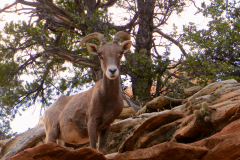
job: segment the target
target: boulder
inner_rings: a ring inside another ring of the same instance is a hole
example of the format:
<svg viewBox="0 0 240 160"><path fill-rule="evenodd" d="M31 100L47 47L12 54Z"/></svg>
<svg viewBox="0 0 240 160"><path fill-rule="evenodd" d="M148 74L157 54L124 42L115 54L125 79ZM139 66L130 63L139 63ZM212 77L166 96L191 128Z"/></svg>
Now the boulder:
<svg viewBox="0 0 240 160"><path fill-rule="evenodd" d="M193 95L198 92L198 91L202 89L202 87L198 86L194 86L186 89L184 89L184 93L186 97L192 96Z"/></svg>
<svg viewBox="0 0 240 160"><path fill-rule="evenodd" d="M184 112L194 113L193 112L193 111L200 108L201 103L205 102L208 103L211 108L219 108L227 104L233 106L238 103L240 103L240 84L235 80L225 80L227 81L222 81L213 83L203 88L203 89L196 93L195 94L184 101L185 103L183 108L182 108Z"/></svg>
<svg viewBox="0 0 240 160"><path fill-rule="evenodd" d="M155 98L151 101L146 103L146 105L137 112L136 115L138 115L149 112L154 111L158 111L167 109L171 109L176 106L181 105L181 103L185 100L183 99L177 99L171 98L167 96L160 96Z"/></svg>
<svg viewBox="0 0 240 160"><path fill-rule="evenodd" d="M1 147L9 141L11 139L3 139L5 140L0 140L0 147Z"/></svg>
<svg viewBox="0 0 240 160"><path fill-rule="evenodd" d="M146 104L147 108L150 109L162 109L167 105L176 106L180 105L181 103L184 99L177 99L171 98L167 96L161 96L154 98L154 99Z"/></svg>
<svg viewBox="0 0 240 160"><path fill-rule="evenodd" d="M45 131L44 126L45 125L41 124L40 125L25 132L17 135L13 138L5 143L1 148L0 156L1 160L5 160L6 158L16 154L24 150L25 149L30 148L35 146L45 138Z"/></svg>
<svg viewBox="0 0 240 160"><path fill-rule="evenodd" d="M126 151L122 153L117 153L105 156L110 160L134 160L132 159L141 160L141 159L148 160L160 160L164 159L169 160L173 159L174 160L190 159L213 160L211 159L228 160L239 159L240 155L239 151L240 147L240 119L235 120L231 122L231 118L228 117L234 117L237 113L237 116L240 103L229 109L221 116L227 118L224 120L229 122L220 132L213 131L213 135L209 137L205 137L201 134L202 133L198 134L204 127L193 126L199 123L199 116L198 118L194 115L196 114L177 120L181 121L181 125L178 125L179 129L176 130L176 133L182 133L182 136L185 136L179 144L180 140L175 137L177 140L174 142L165 142L154 145L152 147L142 148L132 149L132 151ZM139 144L138 141L145 138L145 142L149 136L143 137L144 133L140 134L139 132L138 135L139 139L135 137L134 142L126 144L131 146L133 143L136 147ZM149 120L157 119L155 118L151 119L151 118L144 122L147 130L154 123L147 124L146 122ZM160 133L156 138L160 139L166 135ZM164 130L161 126L160 128L153 130L152 134L159 129ZM219 116L224 112L220 109ZM160 118L159 121L155 121L155 123L161 123ZM196 136L195 138L192 138L192 134ZM192 143L188 140L196 141ZM221 121L225 118L221 118L220 117ZM168 126L172 123L167 123ZM187 126L187 129L182 129ZM143 130L142 130L142 132L147 132ZM188 144L182 144L186 142ZM133 133L136 132L137 128ZM122 150L119 151L122 152Z"/></svg>
<svg viewBox="0 0 240 160"><path fill-rule="evenodd" d="M108 137L107 144L107 152L108 154L112 153L117 152L122 143L132 134L134 130L140 126L143 122L152 117L158 115L162 114L162 112L155 112L151 113L147 113L137 116L132 117L118 122L111 125L111 131Z"/></svg>
<svg viewBox="0 0 240 160"><path fill-rule="evenodd" d="M201 90L190 97L188 98L188 102L194 101L195 99L195 102L197 97L201 97L206 95L210 95L215 91L219 90L219 88L228 88L230 86L238 85L239 87L239 83L235 80L233 79L229 79L231 80L221 81L210 84L202 89ZM220 93L222 92L215 92L215 96L216 94L217 93L222 94ZM216 96L215 98L217 98ZM223 87L224 86L226 87Z"/></svg>
<svg viewBox="0 0 240 160"><path fill-rule="evenodd" d="M148 148L144 149L140 149L133 151L128 151L123 153L115 154L108 156L107 155L108 160L188 160L199 159L205 155L208 151L209 150L205 147L195 147L185 144L178 143L174 142L167 142L159 144L158 144Z"/></svg>
<svg viewBox="0 0 240 160"><path fill-rule="evenodd" d="M166 142L168 141L184 143L192 143L200 140L210 136L222 130L226 126L235 120L240 119L240 84L233 80L226 80L228 81L217 82L207 86L198 92L188 99L188 103L172 109L173 110L167 110L144 121L140 124L137 127L129 137L124 141L118 151L121 153L128 151L133 151L142 148L147 148L157 144Z"/></svg>
<svg viewBox="0 0 240 160"><path fill-rule="evenodd" d="M136 129L134 131L126 140L121 146L119 149L119 152L123 152L137 150L135 149L150 147L156 144L164 142L168 140L170 140L172 134L176 131L176 127L175 127L179 122L177 120L182 118L183 116L182 112L178 111L174 111L168 110L163 112L162 112L150 118L145 121ZM158 136L161 135L161 137Z"/></svg>
<svg viewBox="0 0 240 160"><path fill-rule="evenodd" d="M6 159L7 160L106 160L106 159L102 153L94 149L88 147L82 148L75 150L67 147L61 146L55 143L48 143L39 146L27 149L13 156Z"/></svg>
<svg viewBox="0 0 240 160"><path fill-rule="evenodd" d="M111 124L111 128L110 131L116 133L118 133L133 127L136 126L137 126L146 120L153 116L155 116L163 113L159 112L154 112L152 113L145 113L138 116L134 116L130 118L119 121L115 123Z"/></svg>
<svg viewBox="0 0 240 160"><path fill-rule="evenodd" d="M135 115L136 114L136 110L135 112L134 108L130 107L127 103L128 102L124 101L124 105L123 109L121 113L117 119L126 119L130 117Z"/></svg>
<svg viewBox="0 0 240 160"><path fill-rule="evenodd" d="M240 147L240 119L237 120L231 123L225 127L219 132L207 138L201 140L197 142L192 143L191 145L195 147L201 147L205 146L209 150L207 154L203 156L202 160L210 160L214 159L223 160L230 160L239 159L240 155L240 151L239 153Z"/></svg>

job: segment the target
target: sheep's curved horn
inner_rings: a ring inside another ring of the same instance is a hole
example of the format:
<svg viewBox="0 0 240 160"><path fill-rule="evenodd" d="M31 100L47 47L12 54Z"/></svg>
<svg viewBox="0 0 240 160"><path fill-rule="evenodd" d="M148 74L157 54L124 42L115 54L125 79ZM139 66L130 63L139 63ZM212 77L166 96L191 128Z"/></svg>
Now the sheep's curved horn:
<svg viewBox="0 0 240 160"><path fill-rule="evenodd" d="M113 41L115 43L119 43L117 42L121 39L119 38L124 38L126 40L131 40L131 36L127 33L123 31L120 31L116 33Z"/></svg>
<svg viewBox="0 0 240 160"><path fill-rule="evenodd" d="M105 38L101 33L95 32L91 34L90 34L82 39L82 40L79 45L79 47L83 45L86 41L93 39L96 39L100 41L101 43L101 45L107 43L106 39Z"/></svg>

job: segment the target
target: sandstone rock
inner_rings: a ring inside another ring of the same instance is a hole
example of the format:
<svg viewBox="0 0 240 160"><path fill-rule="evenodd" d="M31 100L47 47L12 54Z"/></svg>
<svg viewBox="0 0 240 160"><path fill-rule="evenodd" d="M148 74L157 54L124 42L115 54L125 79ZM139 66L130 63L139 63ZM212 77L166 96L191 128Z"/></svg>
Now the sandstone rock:
<svg viewBox="0 0 240 160"><path fill-rule="evenodd" d="M204 147L195 147L185 144L178 143L172 142L166 142L144 149L140 149L133 151L129 151L122 153L112 155L108 156L108 160L190 160L199 159L207 153L208 151L209 150Z"/></svg>
<svg viewBox="0 0 240 160"><path fill-rule="evenodd" d="M44 124L43 118L41 118L38 123L35 127L39 125Z"/></svg>
<svg viewBox="0 0 240 160"><path fill-rule="evenodd" d="M173 106L180 105L183 100L184 99L176 99L165 96L161 96L154 98L154 99L146 104L147 108L150 109L161 109L165 106L169 104L169 105L171 104Z"/></svg>
<svg viewBox="0 0 240 160"><path fill-rule="evenodd" d="M214 134L233 121L240 118L240 99L238 98L240 93L240 85L234 80L227 80L229 81L217 82L204 88L193 96L187 101L190 102L179 107L184 108L188 111L183 119L183 116L173 120L168 121L168 117L169 116L164 116L157 121L153 121L154 117L151 118L142 123L126 140L119 149L119 152L123 152L135 150L141 148L145 148L150 147L154 145L168 141L172 141L184 143L189 143L197 141ZM174 109L173 107L172 111L166 111L169 112L175 112L181 109ZM202 104L206 104L207 107L206 110L202 108ZM161 124L162 120L168 122ZM161 117L159 114L155 117ZM164 115L165 111L160 114ZM195 111L199 113L195 115ZM172 119L175 116L171 115ZM192 107L186 107L187 105ZM159 98L162 100L163 97Z"/></svg>
<svg viewBox="0 0 240 160"><path fill-rule="evenodd" d="M136 113L136 112L132 107L126 106L128 107L124 107L121 113L118 117L118 119L126 119L130 117L135 115Z"/></svg>
<svg viewBox="0 0 240 160"><path fill-rule="evenodd" d="M123 99L124 104L124 108L126 108L130 107L126 101L124 100Z"/></svg>
<svg viewBox="0 0 240 160"><path fill-rule="evenodd" d="M218 104L218 105L227 101L234 101L236 102L237 100L237 103L240 102L240 84L226 84L219 88L215 91L214 91L212 95L216 97L214 101L211 102L211 105L215 105Z"/></svg>
<svg viewBox="0 0 240 160"><path fill-rule="evenodd" d="M146 105L140 109L136 114L138 116L142 114L147 113L147 106Z"/></svg>
<svg viewBox="0 0 240 160"><path fill-rule="evenodd" d="M118 133L125 130L133 127L140 124L151 117L154 116L161 114L163 113L159 112L154 112L152 113L145 113L138 116L134 116L130 118L122 120L117 119L119 120L118 121L112 124L111 123L111 127L110 131L116 133Z"/></svg>
<svg viewBox="0 0 240 160"><path fill-rule="evenodd" d="M171 98L167 96L160 96L155 98L151 101L146 103L146 105L137 112L136 115L138 115L149 112L149 111L153 111L156 110L154 111L160 110L171 109L176 106L181 105L181 103L185 100L183 99L177 99Z"/></svg>
<svg viewBox="0 0 240 160"><path fill-rule="evenodd" d="M124 159L140 160L155 159L172 159L176 160L181 159L199 159L208 160L215 159L226 160L239 159L240 155L238 151L240 148L240 90L240 84L235 80L229 80L218 82L208 85L187 99L185 103L170 110L166 110L162 112L144 113L149 109L157 110L172 103L171 97L161 96L148 103L142 110L141 114L137 116L131 116L131 118L126 118L129 116L123 116L125 119L111 125L111 132L108 138L107 147L108 153L117 152L118 148L120 153L116 153L105 156L109 159L115 160ZM17 153L20 155L28 155L32 156L28 150L23 151L24 149L33 147L40 144L40 148L47 144L41 144L45 136L43 124L41 124L33 129L21 134L10 140L2 146L0 156L2 160ZM56 151L56 155L60 160L70 153L73 155L79 155L69 148L62 147L58 150L55 146L54 151L42 149L35 158L40 158L45 156ZM92 148L83 151L88 157L88 153L95 155L96 152L92 153ZM61 157L59 151L65 150ZM175 100L181 103L182 100ZM133 111L126 111L127 114ZM130 109L126 105L125 109ZM54 158L51 154L50 158Z"/></svg>
<svg viewBox="0 0 240 160"><path fill-rule="evenodd" d="M135 150L141 148L150 147L155 144L163 142L167 140L170 140L171 135L175 132L176 128L175 127L179 122L175 120L177 120L183 117L183 116L182 112L169 110L167 111L161 112L161 113L148 119L141 124L133 133L131 136L129 136L119 149L119 152L123 153L122 152ZM163 138L158 138L160 134Z"/></svg>
<svg viewBox="0 0 240 160"><path fill-rule="evenodd" d="M17 135L6 143L1 147L0 158L3 160L6 158L16 154L24 150L25 149L30 148L35 146L45 138L45 132L44 125L42 124L38 126L25 132L18 135Z"/></svg>
<svg viewBox="0 0 240 160"><path fill-rule="evenodd" d="M0 147L1 147L9 141L11 139L3 139L5 140L0 140Z"/></svg>
<svg viewBox="0 0 240 160"><path fill-rule="evenodd" d="M151 113L147 113L120 121L111 125L111 132L108 137L107 144L107 154L117 152L122 143L131 135L133 131L137 128L145 121L151 117L154 116L162 114L161 112L155 112ZM144 144L149 144L147 140ZM147 139L150 140L151 138ZM155 133L157 133L156 131ZM152 137L154 137L153 135Z"/></svg>
<svg viewBox="0 0 240 160"><path fill-rule="evenodd" d="M131 128L137 125L142 123L142 122L146 120L143 118L137 118L133 117L135 118L130 118L120 121L116 122L111 125L111 132L118 133L119 133L129 128Z"/></svg>
<svg viewBox="0 0 240 160"><path fill-rule="evenodd" d="M117 155L119 154L116 152L114 153L113 153L105 155L106 158L108 159L112 159Z"/></svg>
<svg viewBox="0 0 240 160"><path fill-rule="evenodd" d="M186 89L184 89L184 93L186 97L192 96L194 94L198 92L198 91L202 89L202 87L198 86L194 86Z"/></svg>
<svg viewBox="0 0 240 160"><path fill-rule="evenodd" d="M204 146L209 149L209 152L201 159L204 160L210 160L214 159L223 160L230 160L239 159L240 155L239 148L240 150L240 120L236 120L228 125L224 128L220 132L215 134L210 137L206 138L202 140L191 144L192 146L197 147L195 146L200 147Z"/></svg>
<svg viewBox="0 0 240 160"><path fill-rule="evenodd" d="M237 137L234 138L226 139L225 138L224 142L223 142L218 145L213 149L206 154L202 159L203 160L211 160L215 159L222 160L235 160L239 159L240 155L240 153L238 152L240 148L240 139Z"/></svg>
<svg viewBox="0 0 240 160"><path fill-rule="evenodd" d="M205 87L201 90L190 97L185 101L186 103L184 104L183 111L186 112L193 111L191 112L192 114L195 109L199 109L200 104L204 102L206 102L213 108L218 108L227 104L228 105L232 104L232 106L233 106L238 103L240 103L240 84L238 83L234 80L228 80L226 81L222 81L211 84Z"/></svg>
<svg viewBox="0 0 240 160"><path fill-rule="evenodd" d="M240 110L240 103L234 104L236 103L232 103L232 101L231 101L224 103L224 105L212 106L210 107L217 109L211 115L211 120L215 127L214 127L216 131L220 131L226 126L233 121L240 118L239 112Z"/></svg>
<svg viewBox="0 0 240 160"><path fill-rule="evenodd" d="M121 145L129 136L130 135L131 135L135 128L133 126L132 128L128 128L118 133L110 132L110 134L108 136L107 142L106 144L107 154L118 152L118 150Z"/></svg>
<svg viewBox="0 0 240 160"><path fill-rule="evenodd" d="M178 142L187 143L188 143L203 139L203 138L213 134L216 132L220 131L226 126L233 121L240 118L240 103L238 104L233 106L231 105L227 105L217 108L212 109L211 105L208 110L203 112L205 114L201 115L202 113L199 112L199 116L197 117L195 116L196 112L194 112L194 114L188 116L183 119L182 120L181 124L178 126L178 130L174 133L172 141L173 140L174 140ZM197 111L201 111L203 109L201 109ZM208 118L207 120L206 122L206 118Z"/></svg>
<svg viewBox="0 0 240 160"><path fill-rule="evenodd" d="M106 159L102 153L95 150L91 148L85 147L87 148L82 148L75 150L73 150L73 149L61 146L55 143L48 143L36 147L27 149L14 156L8 158L5 160L106 160Z"/></svg>
<svg viewBox="0 0 240 160"><path fill-rule="evenodd" d="M193 115L187 117L183 120L182 121L180 126L179 124L179 129L177 130L176 131L172 137L172 141L176 141L182 143L188 143L196 141L206 136L207 136L213 132L213 128L212 123L208 122L205 122L204 119L200 120L198 119Z"/></svg>
<svg viewBox="0 0 240 160"><path fill-rule="evenodd" d="M219 88L220 88L224 85L235 84L239 83L236 80L232 79L229 80L216 82L208 85L209 86L204 87L203 89L196 93L187 100L190 101L191 101L196 98L202 96L206 95L210 95L213 92Z"/></svg>

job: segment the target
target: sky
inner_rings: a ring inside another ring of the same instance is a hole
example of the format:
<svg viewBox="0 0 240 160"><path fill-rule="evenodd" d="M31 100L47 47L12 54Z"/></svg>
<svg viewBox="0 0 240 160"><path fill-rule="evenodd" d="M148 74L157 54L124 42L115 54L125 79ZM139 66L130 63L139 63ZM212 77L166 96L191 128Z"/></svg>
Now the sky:
<svg viewBox="0 0 240 160"><path fill-rule="evenodd" d="M39 119L41 118L40 113L41 104L37 104L32 106L28 109L26 111L22 112L22 116L17 115L15 119L11 122L11 126L14 133L15 132L21 133L31 128L35 127L38 123ZM202 28L206 27L206 22L207 22L206 18L205 18L199 14L197 15L193 15L195 14L197 10L195 9L189 10L188 8L188 10L182 13L180 17L176 15L173 15L169 22L169 26L172 26L173 23L177 24L179 32L182 28L183 23L184 24L188 24L188 22L193 22L199 25L197 26L201 28ZM12 21L13 20L17 22L19 20L28 20L28 16L7 13L8 14L4 13L0 14L0 19L2 19L8 22ZM176 60L180 58L181 53L177 46L171 47L172 53L170 56L171 59L175 59ZM8 4L12 4L15 0L9 0L0 3L0 9L2 9L8 2ZM167 33L171 31L171 27L164 27L166 28L161 28L163 32ZM121 13L115 11L117 10L113 9L110 11L115 15L121 15ZM4 26L4 22L0 22L0 32ZM199 5L202 1L203 0L198 0L197 4L199 7Z"/></svg>

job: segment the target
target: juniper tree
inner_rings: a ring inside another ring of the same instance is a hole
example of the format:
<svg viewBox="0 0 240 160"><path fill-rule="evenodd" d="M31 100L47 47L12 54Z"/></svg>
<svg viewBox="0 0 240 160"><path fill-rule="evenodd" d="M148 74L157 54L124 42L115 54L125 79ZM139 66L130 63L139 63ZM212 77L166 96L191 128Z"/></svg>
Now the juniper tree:
<svg viewBox="0 0 240 160"><path fill-rule="evenodd" d="M139 102L148 100L163 93L176 98L183 97L181 85L193 85L189 78L168 71L180 65L184 59L188 57L188 53L184 50L183 46L179 40L180 35L176 31L176 26L171 33L166 33L160 28L168 27L168 21L172 15L181 13L190 4L195 4L193 0L107 0L37 0L33 1L17 0L13 3L0 10L0 14L6 14L10 12L21 14L29 15L29 21L23 21L6 23L3 31L0 36L0 54L1 68L0 76L1 121L4 125L0 126L4 132L9 133L9 120L12 120L16 114L37 102L42 104L42 108L48 106L61 94L66 94L68 95L80 92L86 84L90 85L101 78L100 64L97 58L87 53L86 47L79 48L78 44L84 36L94 32L99 32L103 34L110 40L112 35L121 30L130 34L134 42L134 46L131 51L125 54L125 59L121 65L121 74L130 77L133 95L127 98L124 93L124 87L122 94L125 100L135 109L139 109ZM169 57L171 45L175 45L179 48L182 55L178 61L169 67L171 61ZM121 18L121 23L116 21L116 15L113 16L109 11L113 7L122 11ZM157 85L154 90L150 90L153 85ZM177 77L177 81L170 80ZM159 48L165 48L160 52Z"/></svg>

